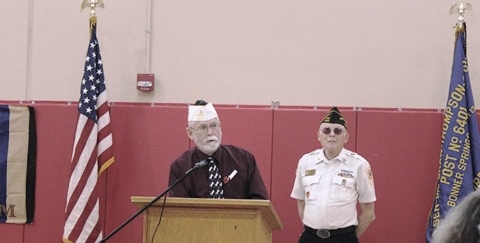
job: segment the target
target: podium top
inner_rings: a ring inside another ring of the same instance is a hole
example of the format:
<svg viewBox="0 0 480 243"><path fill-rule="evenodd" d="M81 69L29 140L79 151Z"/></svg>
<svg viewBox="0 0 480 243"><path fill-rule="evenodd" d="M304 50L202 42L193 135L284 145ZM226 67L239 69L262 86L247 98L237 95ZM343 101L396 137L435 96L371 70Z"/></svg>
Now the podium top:
<svg viewBox="0 0 480 243"><path fill-rule="evenodd" d="M190 198L170 197L166 197L165 208L173 207L176 208L203 208L222 209L255 210L259 210L266 223L270 228L272 230L278 230L283 229L283 225L280 220L270 200L239 199L221 199L199 198ZM155 199L154 197L136 196L132 196L131 201L140 209ZM161 207L163 204L163 198L161 198L152 205L154 207Z"/></svg>

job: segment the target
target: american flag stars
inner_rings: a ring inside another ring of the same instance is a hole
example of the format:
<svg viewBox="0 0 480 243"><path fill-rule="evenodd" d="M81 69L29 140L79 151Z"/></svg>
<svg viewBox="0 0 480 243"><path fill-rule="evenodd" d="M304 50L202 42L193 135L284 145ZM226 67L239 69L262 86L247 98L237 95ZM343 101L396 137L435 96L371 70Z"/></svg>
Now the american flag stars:
<svg viewBox="0 0 480 243"><path fill-rule="evenodd" d="M97 107L96 103L98 95L105 89L104 77L102 67L103 69L103 62L102 62L99 48L97 40L93 40L95 41L90 42L87 54L85 60L84 76L82 80L81 95L78 108L79 112L83 114L92 120L97 121L96 111L98 107Z"/></svg>

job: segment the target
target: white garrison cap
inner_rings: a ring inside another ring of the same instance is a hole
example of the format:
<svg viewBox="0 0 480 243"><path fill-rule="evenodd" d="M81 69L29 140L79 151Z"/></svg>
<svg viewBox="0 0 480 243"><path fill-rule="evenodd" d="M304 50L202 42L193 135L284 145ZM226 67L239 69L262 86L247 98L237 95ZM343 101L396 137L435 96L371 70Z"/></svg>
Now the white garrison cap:
<svg viewBox="0 0 480 243"><path fill-rule="evenodd" d="M216 118L218 117L217 113L212 103L208 103L207 105L190 105L188 109L188 120L189 122L194 121L192 122L203 121L207 121L211 119Z"/></svg>

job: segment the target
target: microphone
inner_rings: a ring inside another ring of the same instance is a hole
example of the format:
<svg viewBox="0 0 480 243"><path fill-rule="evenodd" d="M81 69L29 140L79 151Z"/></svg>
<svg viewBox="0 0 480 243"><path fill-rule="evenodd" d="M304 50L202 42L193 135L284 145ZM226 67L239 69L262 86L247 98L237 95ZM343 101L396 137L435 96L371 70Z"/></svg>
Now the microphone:
<svg viewBox="0 0 480 243"><path fill-rule="evenodd" d="M195 164L194 168L197 169L199 169L204 167L209 163L205 160L202 160Z"/></svg>
<svg viewBox="0 0 480 243"><path fill-rule="evenodd" d="M198 162L194 165L194 166L185 173L185 175L197 170L206 166L209 163L205 160L203 160Z"/></svg>
<svg viewBox="0 0 480 243"><path fill-rule="evenodd" d="M185 179L190 174L194 171L204 167L208 164L207 160L203 160L198 162L181 177L179 178L171 184L168 188L140 210L132 216L122 224L100 241L99 242L99 243L103 243L105 242L124 227L153 204L166 194L181 181Z"/></svg>

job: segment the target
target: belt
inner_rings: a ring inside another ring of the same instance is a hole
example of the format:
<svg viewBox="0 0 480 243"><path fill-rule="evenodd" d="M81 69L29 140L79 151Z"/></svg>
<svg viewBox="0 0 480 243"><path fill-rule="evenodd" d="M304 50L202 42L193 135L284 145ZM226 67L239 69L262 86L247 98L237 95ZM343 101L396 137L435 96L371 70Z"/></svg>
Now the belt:
<svg viewBox="0 0 480 243"><path fill-rule="evenodd" d="M352 225L344 228L334 229L327 230L329 229L319 229L319 230L311 228L307 226L304 226L304 232L308 233L313 234L323 239L326 239L331 237L345 234L351 231L355 230L355 226Z"/></svg>

